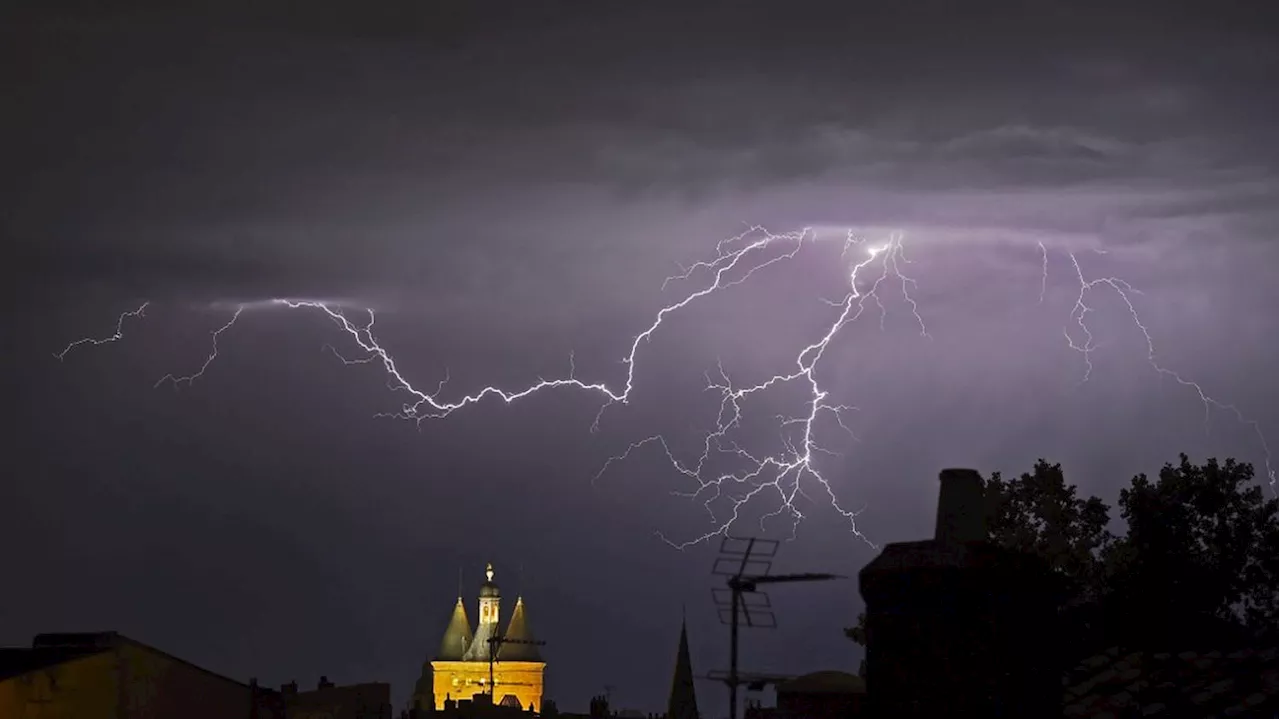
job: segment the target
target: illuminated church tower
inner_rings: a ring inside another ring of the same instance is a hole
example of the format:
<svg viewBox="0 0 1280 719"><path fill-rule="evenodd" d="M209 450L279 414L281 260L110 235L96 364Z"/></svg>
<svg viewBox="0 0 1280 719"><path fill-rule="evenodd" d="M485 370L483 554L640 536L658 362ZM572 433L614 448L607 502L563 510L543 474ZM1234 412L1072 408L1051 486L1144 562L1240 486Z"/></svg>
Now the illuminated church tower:
<svg viewBox="0 0 1280 719"><path fill-rule="evenodd" d="M443 709L447 700L471 700L475 694L489 694L491 647L495 644L492 639L532 641L523 601L518 597L505 635L500 628L501 597L498 586L493 581L493 566L486 566L486 581L481 585L478 606L478 624L472 633L462 597L459 596L436 656L423 671L415 689L414 702L423 708ZM492 666L494 703L541 711L544 663L536 645L498 642Z"/></svg>

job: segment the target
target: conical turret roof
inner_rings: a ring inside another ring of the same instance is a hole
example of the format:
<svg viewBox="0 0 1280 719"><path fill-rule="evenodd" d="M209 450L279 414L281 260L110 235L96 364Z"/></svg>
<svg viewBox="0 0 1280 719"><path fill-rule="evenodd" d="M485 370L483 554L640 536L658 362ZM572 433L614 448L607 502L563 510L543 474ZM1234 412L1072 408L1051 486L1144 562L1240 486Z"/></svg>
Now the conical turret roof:
<svg viewBox="0 0 1280 719"><path fill-rule="evenodd" d="M666 719L698 719L698 712L685 622L682 619L682 625L671 691L669 698Z"/></svg>
<svg viewBox="0 0 1280 719"><path fill-rule="evenodd" d="M455 606L449 623L441 643L437 659L444 661L461 661L472 641L472 632L462 598L459 597Z"/></svg>
<svg viewBox="0 0 1280 719"><path fill-rule="evenodd" d="M533 641L534 639L529 627L522 599L518 597L504 639L506 640L499 649L499 661L519 661L538 662L542 661L537 645L516 643L520 641Z"/></svg>

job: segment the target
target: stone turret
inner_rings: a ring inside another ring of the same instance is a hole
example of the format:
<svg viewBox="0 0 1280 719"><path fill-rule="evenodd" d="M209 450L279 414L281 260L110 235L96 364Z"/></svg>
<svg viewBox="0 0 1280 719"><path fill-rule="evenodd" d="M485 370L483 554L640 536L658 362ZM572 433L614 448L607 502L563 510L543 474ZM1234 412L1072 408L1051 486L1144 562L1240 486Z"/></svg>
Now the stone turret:
<svg viewBox="0 0 1280 719"><path fill-rule="evenodd" d="M454 661L461 660L472 642L473 636L462 597L459 595L436 657L439 660Z"/></svg>
<svg viewBox="0 0 1280 719"><path fill-rule="evenodd" d="M516 603L507 629L504 637L506 641L500 646L498 657L500 661L514 661L541 662L542 659L537 645L531 643L534 639L526 615L526 611L521 597L517 597Z"/></svg>

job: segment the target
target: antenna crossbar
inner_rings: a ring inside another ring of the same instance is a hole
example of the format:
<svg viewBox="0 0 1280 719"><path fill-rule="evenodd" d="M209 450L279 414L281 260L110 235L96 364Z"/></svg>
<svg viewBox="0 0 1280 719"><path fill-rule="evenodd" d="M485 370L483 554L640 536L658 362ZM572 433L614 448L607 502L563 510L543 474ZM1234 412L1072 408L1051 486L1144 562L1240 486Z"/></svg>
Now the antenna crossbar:
<svg viewBox="0 0 1280 719"><path fill-rule="evenodd" d="M487 640L489 647L489 682L488 687L491 704L494 698L496 686L494 666L498 661L499 648L504 644L521 645L545 646L546 642L539 640L508 638L503 635L495 635ZM529 686L524 684L509 682L503 682L504 686Z"/></svg>
<svg viewBox="0 0 1280 719"><path fill-rule="evenodd" d="M705 678L725 683L729 690L729 719L737 719L737 693L739 685L746 684L749 690L758 690L769 684L776 684L789 678L776 675L750 674L738 671L739 630L742 619L750 628L775 628L777 624L769 597L758 589L759 585L834 580L842 576L826 573L809 573L778 575L770 575L773 560L780 546L779 540L724 536L721 543L720 554L714 561L712 575L726 577L726 589L713 588L712 594L721 622L730 625L730 669L726 672L713 672Z"/></svg>

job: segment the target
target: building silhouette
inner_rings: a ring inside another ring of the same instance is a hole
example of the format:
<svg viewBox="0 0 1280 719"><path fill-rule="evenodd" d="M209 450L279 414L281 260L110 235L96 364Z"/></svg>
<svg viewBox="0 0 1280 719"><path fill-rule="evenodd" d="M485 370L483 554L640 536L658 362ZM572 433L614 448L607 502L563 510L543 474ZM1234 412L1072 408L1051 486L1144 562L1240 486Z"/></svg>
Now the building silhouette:
<svg viewBox="0 0 1280 719"><path fill-rule="evenodd" d="M454 707L458 701L470 701L476 694L491 695L493 705L541 712L545 663L533 641L522 596L517 598L505 633L501 631L501 597L498 585L493 580L493 566L489 563L478 597L478 623L473 631L467 614L463 598L459 595L435 658L425 663L413 695L413 706L418 709L444 711L447 703Z"/></svg>
<svg viewBox="0 0 1280 719"><path fill-rule="evenodd" d="M391 688L388 682L371 682L341 686L336 685L325 676L321 676L315 690L299 691L296 680L282 686L280 693L287 711L287 719L392 719Z"/></svg>
<svg viewBox="0 0 1280 719"><path fill-rule="evenodd" d="M776 684L776 707L764 707L758 702L748 700L744 713L745 719L825 719L829 718L856 719L869 716L867 705L865 684L859 676L837 670L822 670L789 679Z"/></svg>
<svg viewBox="0 0 1280 719"><path fill-rule="evenodd" d="M945 717L1047 717L1061 714L1061 675L1051 653L1058 640L1054 578L1045 564L1031 555L998 547L987 540L983 478L975 470L943 470L934 539L890 544L860 572L860 588L867 605L867 692L872 711L879 717L934 719Z"/></svg>
<svg viewBox="0 0 1280 719"><path fill-rule="evenodd" d="M1104 625L1101 635L1087 640L1114 644L1081 662L1069 659L1082 642L1067 635L1061 616L1063 589L1059 578L1039 558L995 545L987 539L982 478L973 470L943 470L934 538L928 540L890 544L860 572L860 590L866 602L866 717L907 719L1072 717L1082 719L1140 717L1235 717L1249 719L1277 716L1276 646L1238 646L1234 637L1219 635L1219 648L1176 649L1143 647L1124 626ZM1166 636L1161 645L1196 644L1196 636ZM823 716L821 712L809 710L803 716ZM857 716L846 708L839 716Z"/></svg>
<svg viewBox="0 0 1280 719"><path fill-rule="evenodd" d="M38 634L29 648L0 648L0 717L88 717L218 719L249 717L256 719L283 719L287 714L279 693L260 687L252 680L247 684L226 677L115 632Z"/></svg>

